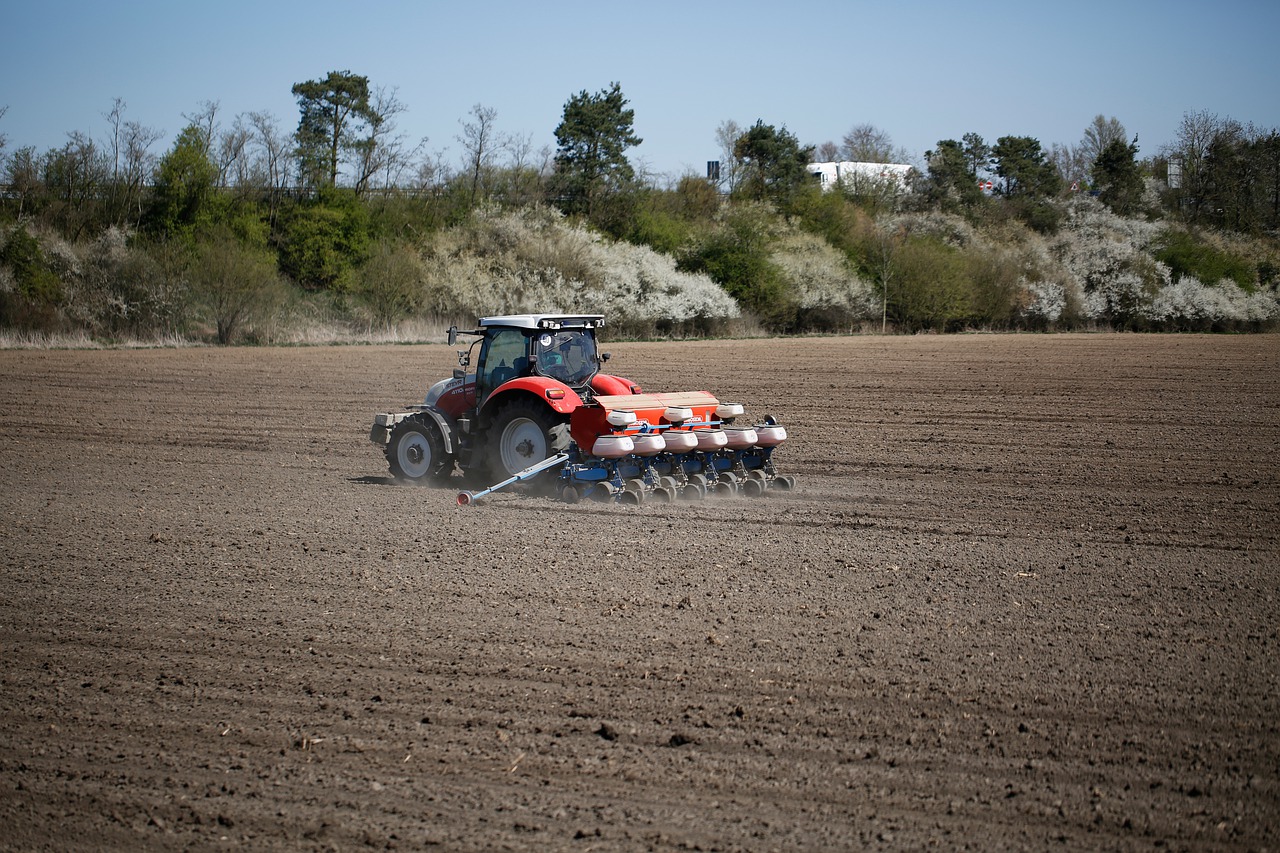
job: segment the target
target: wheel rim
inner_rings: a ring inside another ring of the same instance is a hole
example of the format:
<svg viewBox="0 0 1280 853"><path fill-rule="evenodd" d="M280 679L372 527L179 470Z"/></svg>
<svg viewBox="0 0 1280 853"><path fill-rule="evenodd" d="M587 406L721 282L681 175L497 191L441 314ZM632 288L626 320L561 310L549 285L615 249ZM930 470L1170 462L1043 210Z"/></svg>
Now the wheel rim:
<svg viewBox="0 0 1280 853"><path fill-rule="evenodd" d="M426 476L430 470L432 461L430 444L425 436L417 432L411 432L405 434L397 444L397 460L401 469L406 477L417 479Z"/></svg>
<svg viewBox="0 0 1280 853"><path fill-rule="evenodd" d="M502 433L500 445L500 453L503 466L511 474L517 473L547 458L548 454L547 439L540 425L529 418L516 418L506 425Z"/></svg>

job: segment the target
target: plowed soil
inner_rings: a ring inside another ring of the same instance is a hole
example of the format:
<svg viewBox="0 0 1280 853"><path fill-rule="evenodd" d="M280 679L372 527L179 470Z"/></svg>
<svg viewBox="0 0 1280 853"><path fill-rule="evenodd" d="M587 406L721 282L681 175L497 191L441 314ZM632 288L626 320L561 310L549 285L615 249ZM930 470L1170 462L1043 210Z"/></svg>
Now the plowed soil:
<svg viewBox="0 0 1280 853"><path fill-rule="evenodd" d="M1069 335L873 338L614 345L610 368L652 390L707 390L783 420L792 436L774 458L800 481L794 493L625 508L503 493L465 509L449 490L396 486L367 435L372 413L411 404L455 363L447 346L0 353L0 850L148 849L745 850L943 849L996 850L1280 849L1280 337Z"/></svg>

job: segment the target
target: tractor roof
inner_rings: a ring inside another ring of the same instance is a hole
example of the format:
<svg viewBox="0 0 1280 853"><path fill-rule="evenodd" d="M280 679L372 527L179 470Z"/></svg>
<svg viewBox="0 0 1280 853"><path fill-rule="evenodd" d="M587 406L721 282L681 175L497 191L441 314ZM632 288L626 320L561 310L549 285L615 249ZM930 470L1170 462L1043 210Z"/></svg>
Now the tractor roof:
<svg viewBox="0 0 1280 853"><path fill-rule="evenodd" d="M479 328L510 327L533 330L544 329L553 330L566 327L573 328L598 328L604 324L603 315L547 314L522 314L479 318Z"/></svg>

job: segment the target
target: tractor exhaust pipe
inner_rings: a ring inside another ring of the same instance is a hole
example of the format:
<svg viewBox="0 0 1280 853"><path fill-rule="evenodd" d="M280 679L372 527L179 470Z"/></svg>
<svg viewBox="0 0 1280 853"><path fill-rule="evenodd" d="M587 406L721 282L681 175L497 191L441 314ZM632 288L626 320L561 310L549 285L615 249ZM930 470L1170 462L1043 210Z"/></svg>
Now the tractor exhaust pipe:
<svg viewBox="0 0 1280 853"><path fill-rule="evenodd" d="M562 464L569 460L569 454L561 453L546 459L517 473L509 478L485 489L475 492L464 490L458 492L456 498L457 506L470 506L476 501L492 493L518 482L528 479L549 469Z"/></svg>

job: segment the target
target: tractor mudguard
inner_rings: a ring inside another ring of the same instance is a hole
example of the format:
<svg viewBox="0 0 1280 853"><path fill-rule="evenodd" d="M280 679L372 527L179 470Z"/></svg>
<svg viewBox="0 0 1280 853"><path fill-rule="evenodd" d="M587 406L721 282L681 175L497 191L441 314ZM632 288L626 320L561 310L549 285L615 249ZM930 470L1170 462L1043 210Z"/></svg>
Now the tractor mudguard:
<svg viewBox="0 0 1280 853"><path fill-rule="evenodd" d="M493 392L486 400L482 408L485 413L496 409L496 405L509 398L513 392L524 392L536 396L556 412L567 415L583 404L578 394L568 386L556 380L539 376L525 376L508 381Z"/></svg>
<svg viewBox="0 0 1280 853"><path fill-rule="evenodd" d="M410 411L406 411L376 414L369 438L374 444L388 445L394 428L403 421L412 417L428 416L437 427L442 441L442 449L445 454L454 455L459 447L458 431L455 420L447 413L441 412L432 406L416 406Z"/></svg>
<svg viewBox="0 0 1280 853"><path fill-rule="evenodd" d="M418 410L430 416L437 425L443 440L445 454L451 455L455 454L458 446L456 428L453 419L432 407L423 407Z"/></svg>

